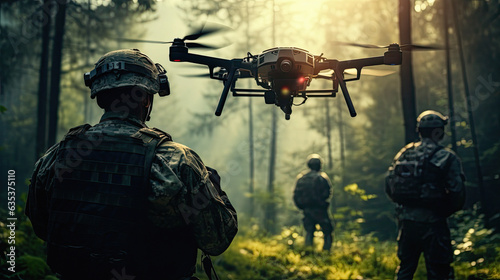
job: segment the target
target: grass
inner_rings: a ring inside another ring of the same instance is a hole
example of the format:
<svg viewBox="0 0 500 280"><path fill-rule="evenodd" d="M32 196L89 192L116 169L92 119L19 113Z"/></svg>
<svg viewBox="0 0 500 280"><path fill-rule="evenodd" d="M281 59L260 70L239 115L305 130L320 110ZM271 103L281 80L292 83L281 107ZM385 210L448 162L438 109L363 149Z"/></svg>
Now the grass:
<svg viewBox="0 0 500 280"><path fill-rule="evenodd" d="M273 236L263 236L255 226L254 229L242 233L237 236L228 250L220 256L212 258L216 271L221 279L248 280L264 279L269 280L288 279L292 280L307 279L320 279L324 280L343 279L394 279L395 270L399 262L396 255L397 245L395 241L380 241L370 235L360 236L348 232L336 234L334 243L330 252L323 252L321 248L323 243L321 232L316 232L313 248L304 247L304 236L298 227L284 228L281 234ZM454 265L456 279L500 279L498 263L494 262L473 263L456 261ZM421 257L414 279L426 279L426 272L423 257ZM203 280L209 279L199 268L196 276Z"/></svg>

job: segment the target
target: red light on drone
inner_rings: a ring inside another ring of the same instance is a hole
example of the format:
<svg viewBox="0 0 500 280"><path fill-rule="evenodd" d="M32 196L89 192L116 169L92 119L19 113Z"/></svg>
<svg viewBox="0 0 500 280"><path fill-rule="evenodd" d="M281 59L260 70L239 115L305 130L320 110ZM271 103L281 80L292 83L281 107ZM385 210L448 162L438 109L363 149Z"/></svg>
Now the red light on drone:
<svg viewBox="0 0 500 280"><path fill-rule="evenodd" d="M175 58L174 62L180 62L182 60L176 59Z"/></svg>
<svg viewBox="0 0 500 280"><path fill-rule="evenodd" d="M304 78L306 77L299 77L298 80L299 84L300 84L304 83L306 79Z"/></svg>

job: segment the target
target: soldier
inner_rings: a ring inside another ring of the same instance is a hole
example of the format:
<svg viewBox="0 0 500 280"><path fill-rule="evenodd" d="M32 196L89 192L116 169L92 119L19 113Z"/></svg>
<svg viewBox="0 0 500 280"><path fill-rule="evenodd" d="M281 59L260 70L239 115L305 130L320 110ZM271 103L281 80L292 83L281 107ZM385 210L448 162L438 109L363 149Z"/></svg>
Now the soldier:
<svg viewBox="0 0 500 280"><path fill-rule="evenodd" d="M331 183L327 174L321 171L322 162L320 156L316 154L312 154L308 157L307 164L310 170L303 172L298 175L294 192L293 199L296 206L303 211L304 216L303 221L306 232L306 237L305 242L306 246L313 246L314 233L316 229L316 225L319 224L324 236L323 251L329 251L333 241L333 227L329 217L328 209L331 192Z"/></svg>
<svg viewBox="0 0 500 280"><path fill-rule="evenodd" d="M460 160L454 152L438 144L444 137L444 127L449 119L436 111L429 110L421 113L417 120L417 130L421 138L420 142L411 143L404 147L396 156L386 178L386 192L391 200L398 204L396 210L399 231L398 236L398 249L397 253L400 263L397 272L397 279L412 279L417 267L420 254L424 253L428 279L454 279L453 270L450 265L453 260L450 233L447 222L447 217L462 208L465 200L464 177Z"/></svg>
<svg viewBox="0 0 500 280"><path fill-rule="evenodd" d="M37 161L29 190L26 212L32 223L36 235L47 242L47 261L52 270L64 279L183 279L193 279L198 249L209 255L219 255L227 249L237 231L236 213L224 191L219 187L220 178L215 170L206 167L198 155L188 147L173 141L170 135L156 128L148 128L145 124L151 112L154 94L158 92L161 97L170 93L165 69L138 50L134 49L113 51L106 54L96 63L94 70L84 75L86 84L91 90L91 96L105 112L98 124L91 126L87 124L71 129L61 142L50 148L42 158Z"/></svg>

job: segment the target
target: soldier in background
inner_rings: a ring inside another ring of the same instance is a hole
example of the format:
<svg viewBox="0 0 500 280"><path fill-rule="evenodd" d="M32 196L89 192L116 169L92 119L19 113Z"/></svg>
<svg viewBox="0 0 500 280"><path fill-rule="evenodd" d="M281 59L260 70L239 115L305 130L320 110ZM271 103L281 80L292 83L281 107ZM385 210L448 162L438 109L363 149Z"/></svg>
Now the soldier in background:
<svg viewBox="0 0 500 280"><path fill-rule="evenodd" d="M312 246L317 223L319 224L324 236L324 240L323 251L329 251L333 241L333 226L328 213L329 204L332 186L327 174L321 171L322 160L318 154L312 154L308 157L307 164L310 170L300 173L297 177L296 185L294 191L293 199L296 206L303 211L304 216L303 221L306 232L305 242L306 246Z"/></svg>
<svg viewBox="0 0 500 280"><path fill-rule="evenodd" d="M153 95L158 92L161 97L170 93L165 69L137 49L113 51L104 55L96 64L95 69L85 75L85 84L91 88L91 96L105 112L99 123L93 126L84 125L71 129L61 142L51 147L41 159L36 163L29 190L26 212L32 223L36 235L47 242L47 261L52 270L65 279L180 279L193 279L198 249L210 255L219 255L229 246L237 231L236 213L224 191L220 187L220 178L215 170L207 168L197 154L189 148L173 141L170 135L158 129L146 127L145 121L149 119L153 103Z"/></svg>
<svg viewBox="0 0 500 280"><path fill-rule="evenodd" d="M398 250L397 255L401 262L397 271L397 279L412 279L417 267L420 254L424 253L428 279L454 279L451 264L453 260L450 233L447 222L447 217L462 208L465 200L464 176L460 160L454 152L438 144L444 137L444 127L449 119L436 111L429 110L420 114L417 120L417 130L421 138L420 142L410 143L397 154L386 178L386 192L391 200L398 204L396 210L399 231L398 238Z"/></svg>

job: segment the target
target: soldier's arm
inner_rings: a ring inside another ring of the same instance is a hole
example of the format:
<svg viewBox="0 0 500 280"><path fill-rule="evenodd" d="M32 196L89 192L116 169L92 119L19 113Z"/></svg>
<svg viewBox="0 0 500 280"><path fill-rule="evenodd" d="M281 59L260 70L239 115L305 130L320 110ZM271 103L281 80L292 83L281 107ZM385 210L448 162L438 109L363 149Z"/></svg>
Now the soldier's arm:
<svg viewBox="0 0 500 280"><path fill-rule="evenodd" d="M237 223L236 212L229 201L226 194L222 190L218 191L214 186L209 177L209 173L198 155L193 151L186 147L179 144L168 144L160 148L166 151L165 160L180 182L175 182L175 179L171 179L171 191L169 196L175 197L175 201L167 204L174 205L175 209L172 209L182 221L186 225L192 228L198 247L209 255L218 255L225 251L232 241L237 231ZM180 183L180 187L174 187Z"/></svg>
<svg viewBox="0 0 500 280"><path fill-rule="evenodd" d="M237 232L237 221L236 212L229 201L227 195L223 192L219 193L210 180L206 169L197 170L189 166L184 166L182 173L182 179L189 187L186 201L188 202L183 211L186 222L192 227L196 240L198 246L201 250L210 255L218 255L225 251L229 246ZM198 163L201 163L201 159L194 157Z"/></svg>
<svg viewBox="0 0 500 280"><path fill-rule="evenodd" d="M55 179L54 169L56 150L59 144L56 144L48 150L46 154L36 162L35 167L30 183L25 211L25 213L31 221L35 233L40 239L47 240L47 227L49 215L48 210L49 197L48 192L50 188L51 181Z"/></svg>
<svg viewBox="0 0 500 280"><path fill-rule="evenodd" d="M322 179L323 178L320 191L320 197L325 200L327 200L331 195L332 189L332 185L330 180L327 174L323 172L321 174Z"/></svg>
<svg viewBox="0 0 500 280"><path fill-rule="evenodd" d="M450 153L448 161L448 171L446 183L446 187L450 200L452 203L453 208L458 210L462 208L465 202L465 187L464 185L465 177L460 160L458 158L454 153Z"/></svg>

